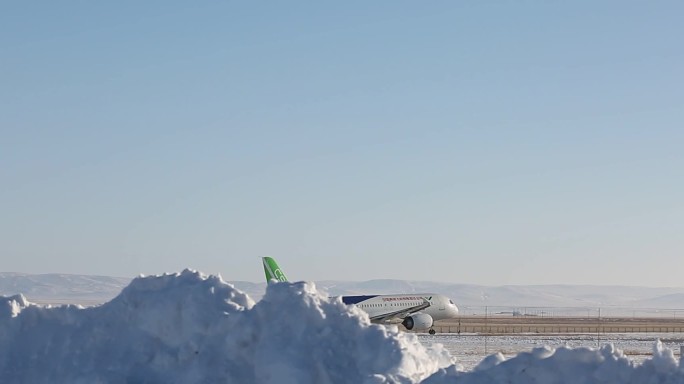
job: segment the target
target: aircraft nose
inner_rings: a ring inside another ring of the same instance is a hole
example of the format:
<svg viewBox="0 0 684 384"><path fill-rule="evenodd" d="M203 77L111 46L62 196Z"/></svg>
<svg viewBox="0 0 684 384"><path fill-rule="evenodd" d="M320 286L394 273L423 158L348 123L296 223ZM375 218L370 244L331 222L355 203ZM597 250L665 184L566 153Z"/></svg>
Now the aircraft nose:
<svg viewBox="0 0 684 384"><path fill-rule="evenodd" d="M455 317L456 316L458 315L459 311L458 307L455 305L451 305L450 308L450 314Z"/></svg>

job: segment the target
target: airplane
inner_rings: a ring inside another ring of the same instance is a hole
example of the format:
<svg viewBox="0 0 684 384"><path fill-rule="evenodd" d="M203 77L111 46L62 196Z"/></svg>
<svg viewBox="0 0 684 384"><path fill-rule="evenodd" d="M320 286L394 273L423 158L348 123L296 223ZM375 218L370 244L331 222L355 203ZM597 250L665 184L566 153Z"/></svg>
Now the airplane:
<svg viewBox="0 0 684 384"><path fill-rule="evenodd" d="M372 323L383 324L402 324L408 331L427 331L433 336L436 332L433 327L435 321L458 317L458 309L452 300L442 294L428 293L413 293L411 294L367 295L341 296L341 300L348 305L354 305L367 313ZM282 282L288 282L287 278L274 259L270 257L262 257L263 265L267 283Z"/></svg>

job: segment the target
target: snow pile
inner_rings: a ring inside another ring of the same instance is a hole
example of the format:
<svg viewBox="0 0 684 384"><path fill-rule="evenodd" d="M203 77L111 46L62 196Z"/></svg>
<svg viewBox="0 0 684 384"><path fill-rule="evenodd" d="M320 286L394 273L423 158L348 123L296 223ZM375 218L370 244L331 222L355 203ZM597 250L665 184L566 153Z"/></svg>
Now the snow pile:
<svg viewBox="0 0 684 384"><path fill-rule="evenodd" d="M491 383L684 383L684 365L676 360L671 350L656 344L653 358L638 366L610 345L598 350L586 348L538 348L506 360L499 354L488 356L473 371L463 372L441 346L425 348L414 335L398 332L396 328L371 325L366 315L318 292L312 283L281 283L269 286L265 296L258 303L218 277L206 277L196 272L187 270L179 274L137 278L113 300L98 307L67 306L48 308L31 304L22 296L0 297L0 383L379 383L468 384Z"/></svg>
<svg viewBox="0 0 684 384"><path fill-rule="evenodd" d="M600 349L582 348L571 349L564 347L554 349L547 347L536 348L530 352L524 352L506 361L501 354L495 354L485 358L472 372L461 372L453 366L436 373L421 383L426 384L458 383L463 384L502 383L518 384L531 383L580 384L600 383L609 384L651 384L680 383L684 382L684 373L671 350L665 347L658 341L654 348L653 358L639 365L635 364L609 344Z"/></svg>
<svg viewBox="0 0 684 384"><path fill-rule="evenodd" d="M30 304L22 296L0 297L0 382L5 383L128 383L132 382L173 383L227 382L232 383L415 383L451 363L449 353L440 347L424 348L414 335L399 333L396 329L372 325L360 310L347 308L340 300L330 300L318 292L312 283L276 284L269 287L263 299L256 304L246 295L217 277L206 277L196 272L187 270L179 274L137 278L113 300L98 307L84 308L73 306L46 308Z"/></svg>

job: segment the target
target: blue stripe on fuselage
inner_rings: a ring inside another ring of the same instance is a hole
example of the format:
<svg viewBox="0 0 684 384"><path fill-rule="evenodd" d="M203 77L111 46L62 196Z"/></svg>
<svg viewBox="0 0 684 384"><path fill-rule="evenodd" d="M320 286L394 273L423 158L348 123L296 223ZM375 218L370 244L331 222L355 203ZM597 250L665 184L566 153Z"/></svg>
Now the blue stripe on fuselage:
<svg viewBox="0 0 684 384"><path fill-rule="evenodd" d="M378 296L380 295L363 295L359 296L342 296L342 302L348 305L353 304L357 304L359 303Z"/></svg>

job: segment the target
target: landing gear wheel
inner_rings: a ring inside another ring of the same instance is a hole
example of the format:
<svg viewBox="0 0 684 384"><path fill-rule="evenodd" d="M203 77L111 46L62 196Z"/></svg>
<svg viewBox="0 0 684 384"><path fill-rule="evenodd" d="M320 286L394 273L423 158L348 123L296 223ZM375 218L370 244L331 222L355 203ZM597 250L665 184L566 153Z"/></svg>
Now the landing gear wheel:
<svg viewBox="0 0 684 384"><path fill-rule="evenodd" d="M429 332L430 335L433 335L437 332L433 329L430 329Z"/></svg>

